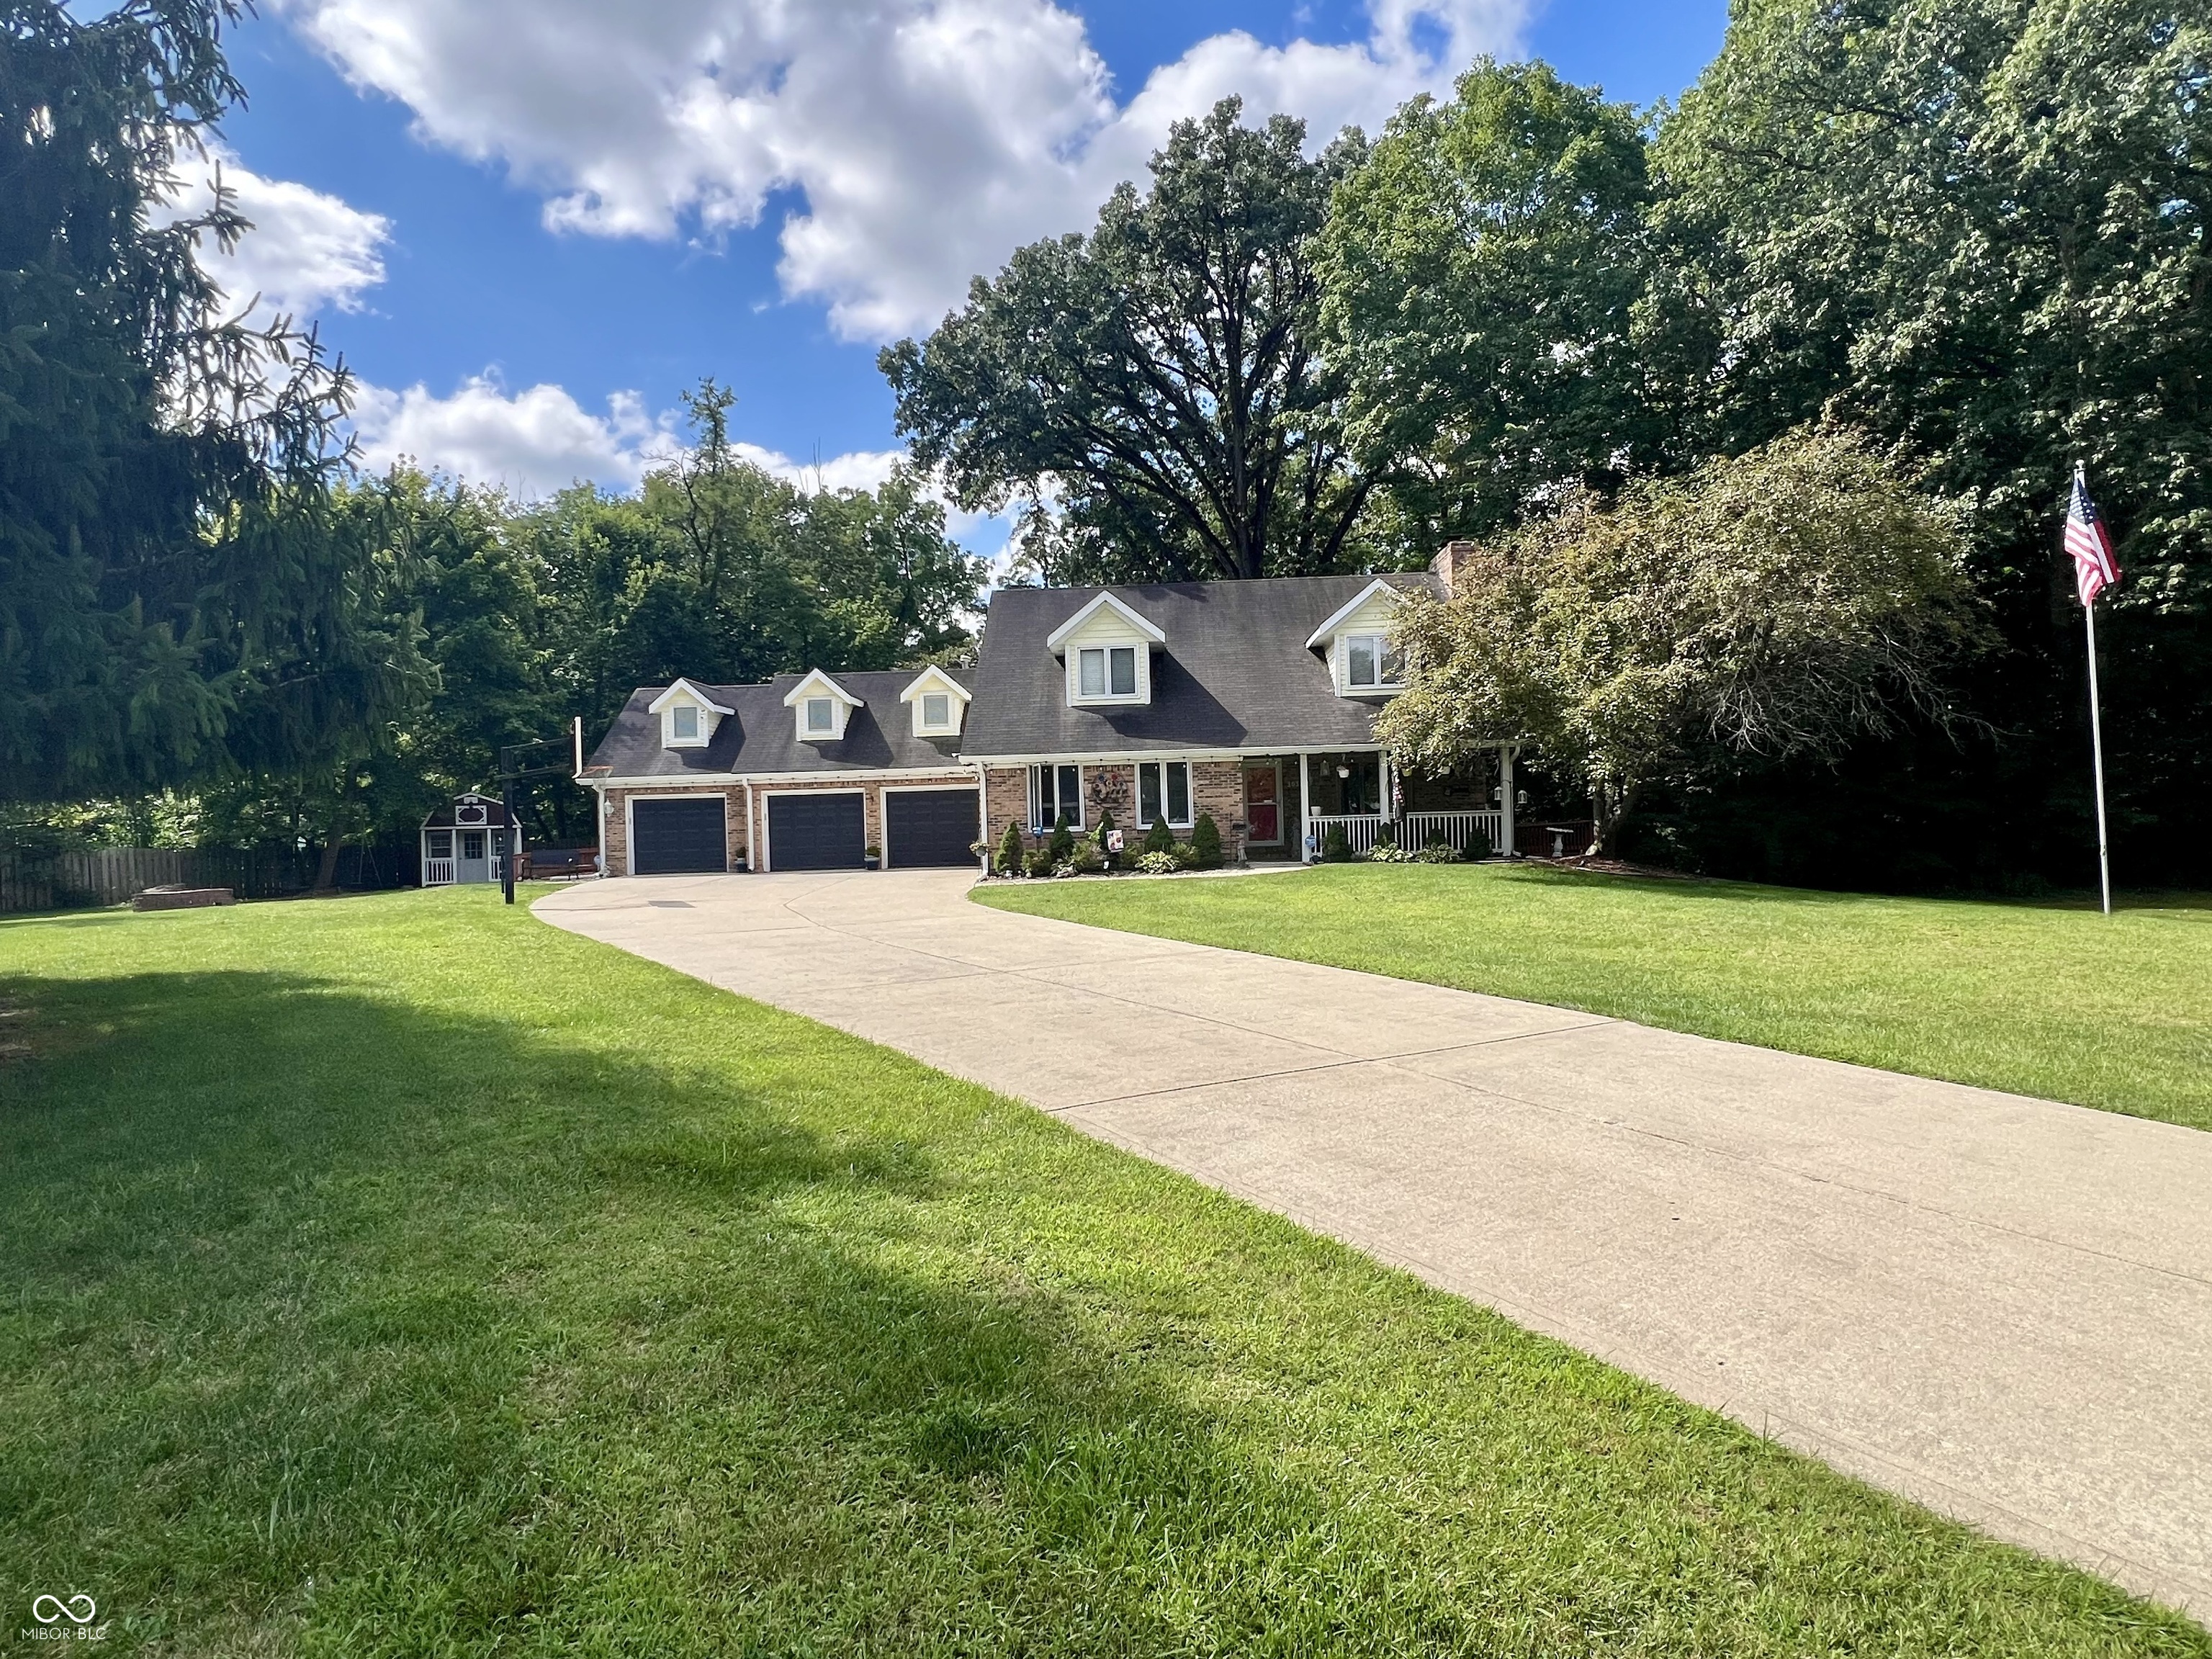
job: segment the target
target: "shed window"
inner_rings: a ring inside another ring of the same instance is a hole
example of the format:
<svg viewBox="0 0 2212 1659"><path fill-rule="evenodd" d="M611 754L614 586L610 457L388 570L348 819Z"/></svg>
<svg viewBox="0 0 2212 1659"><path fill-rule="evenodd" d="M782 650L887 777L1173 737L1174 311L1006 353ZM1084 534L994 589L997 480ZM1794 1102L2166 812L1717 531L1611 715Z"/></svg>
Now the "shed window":
<svg viewBox="0 0 2212 1659"><path fill-rule="evenodd" d="M687 704L676 704L670 709L672 737L679 740L696 740L699 734L699 708Z"/></svg>
<svg viewBox="0 0 2212 1659"><path fill-rule="evenodd" d="M825 733L834 729L834 714L832 701L825 696L806 699L805 706L805 721L806 732Z"/></svg>
<svg viewBox="0 0 2212 1659"><path fill-rule="evenodd" d="M428 857L436 860L450 860L453 853L453 832L450 830L433 830L428 834Z"/></svg>

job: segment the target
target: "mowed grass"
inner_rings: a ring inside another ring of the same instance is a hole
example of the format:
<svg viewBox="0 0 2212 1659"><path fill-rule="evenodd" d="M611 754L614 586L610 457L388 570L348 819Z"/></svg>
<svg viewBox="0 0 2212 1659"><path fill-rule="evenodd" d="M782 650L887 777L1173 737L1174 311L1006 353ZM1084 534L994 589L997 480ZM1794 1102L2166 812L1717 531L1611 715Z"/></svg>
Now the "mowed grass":
<svg viewBox="0 0 2212 1659"><path fill-rule="evenodd" d="M1304 960L1587 1011L1686 1032L1971 1084L2212 1129L2212 908L2202 896L2130 899L2109 920L2090 907L1883 897L1728 883L1626 878L1528 866L1381 866L1360 864L1244 878L996 884L977 891L982 903L1091 924Z"/></svg>
<svg viewBox="0 0 2212 1659"><path fill-rule="evenodd" d="M15 1619L38 1593L94 1595L118 1649L201 1655L562 1654L2212 1655L2198 1626L1881 1495L1406 1276L898 1056L558 932L468 890L339 902L0 923L0 1001L13 1057L0 1064L0 1598Z"/></svg>

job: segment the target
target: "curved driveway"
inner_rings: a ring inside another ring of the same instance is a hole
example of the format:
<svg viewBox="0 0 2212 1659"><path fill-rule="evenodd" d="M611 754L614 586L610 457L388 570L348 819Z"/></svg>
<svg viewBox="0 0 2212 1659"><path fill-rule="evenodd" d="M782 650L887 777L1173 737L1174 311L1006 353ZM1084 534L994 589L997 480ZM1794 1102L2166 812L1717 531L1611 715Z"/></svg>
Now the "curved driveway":
<svg viewBox="0 0 2212 1659"><path fill-rule="evenodd" d="M825 1022L1039 1106L1084 1130L1333 1235L1868 1480L2203 1615L2212 1605L2212 1133L1680 1035L1536 1005L998 911L968 902L966 872L667 878L585 883L538 902L542 918L741 994Z"/></svg>

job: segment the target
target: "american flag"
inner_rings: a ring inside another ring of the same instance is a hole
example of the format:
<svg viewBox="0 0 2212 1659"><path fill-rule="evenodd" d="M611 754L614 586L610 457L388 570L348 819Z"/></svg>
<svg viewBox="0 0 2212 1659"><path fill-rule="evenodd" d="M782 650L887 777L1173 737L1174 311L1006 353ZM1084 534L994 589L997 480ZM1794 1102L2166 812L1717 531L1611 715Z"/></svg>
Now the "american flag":
<svg viewBox="0 0 2212 1659"><path fill-rule="evenodd" d="M2064 535L2064 549L2076 565L2077 591L2084 608L2092 605L2100 592L2118 581L2121 574L2115 560L2111 538L2087 489L2084 471L2076 465Z"/></svg>

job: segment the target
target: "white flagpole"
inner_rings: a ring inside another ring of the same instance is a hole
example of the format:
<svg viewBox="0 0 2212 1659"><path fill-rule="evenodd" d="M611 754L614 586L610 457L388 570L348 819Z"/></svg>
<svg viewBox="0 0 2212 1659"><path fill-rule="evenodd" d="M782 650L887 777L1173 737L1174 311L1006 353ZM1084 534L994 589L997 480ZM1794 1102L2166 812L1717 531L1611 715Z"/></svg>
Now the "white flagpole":
<svg viewBox="0 0 2212 1659"><path fill-rule="evenodd" d="M2109 918L2112 909L2108 850L2097 665L2094 600L2084 607L2088 662L2088 682L2093 735L2093 763L2096 802L2102 909Z"/></svg>

